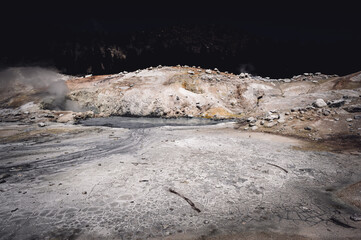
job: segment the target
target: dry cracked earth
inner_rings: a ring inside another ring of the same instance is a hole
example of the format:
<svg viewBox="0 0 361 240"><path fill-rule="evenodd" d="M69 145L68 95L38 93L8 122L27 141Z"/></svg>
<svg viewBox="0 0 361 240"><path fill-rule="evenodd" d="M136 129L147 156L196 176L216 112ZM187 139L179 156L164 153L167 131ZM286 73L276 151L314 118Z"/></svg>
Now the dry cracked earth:
<svg viewBox="0 0 361 240"><path fill-rule="evenodd" d="M221 123L217 125L191 126L170 126L128 129L118 128L49 125L46 129L30 126L16 126L7 123L2 125L2 131L8 130L8 141L11 136L19 137L1 145L1 171L5 181L0 186L1 196L1 239L157 239L259 239L273 237L280 239L320 239L341 238L356 239L361 235L360 222L351 221L350 217L361 211L337 197L345 186L360 180L361 163L359 155L355 155L318 151L302 151L296 148L304 144L301 140L261 133L247 133L235 130L233 123ZM29 139L20 132L31 134L35 131L39 132Z"/></svg>
<svg viewBox="0 0 361 240"><path fill-rule="evenodd" d="M135 86L127 86L126 92L119 86L113 93L108 85L99 92L92 91L100 84L104 84L104 77L92 77L67 80L70 90L66 96L73 101L78 97L80 107L84 107L87 95L101 112L77 113L73 111L39 109L41 96L30 88L27 100L19 93L2 98L0 133L0 239L361 239L361 182L360 120L357 107L360 102L360 74L344 77L312 76L322 83L299 80L276 82L251 78L249 83L240 75L245 86L236 100L223 94L237 89L238 76L228 76L229 84L220 84L219 93L214 86L218 80L185 86L178 75L174 77L175 68L165 68L166 75L170 73L171 80L157 71L154 76L164 88L157 103L147 103L146 98L132 99L131 93L143 92ZM106 117L114 110L137 112L147 116L156 109L160 115L192 115L204 118L178 119ZM192 80L199 70L186 68L182 73ZM105 93L120 95L122 100L110 102ZM139 86L151 97L150 82ZM322 97L328 104L316 107L312 104ZM91 118L75 124L80 118L103 116L99 119ZM219 120L223 113L227 121L204 120L210 118ZM342 105L331 106L341 97ZM145 82L152 80L147 69ZM129 84L129 79L117 80L116 81ZM284 97L276 95L280 88ZM221 77L227 78L227 74L219 73ZM123 108L114 108L116 102ZM284 91L288 87L295 90Z"/></svg>

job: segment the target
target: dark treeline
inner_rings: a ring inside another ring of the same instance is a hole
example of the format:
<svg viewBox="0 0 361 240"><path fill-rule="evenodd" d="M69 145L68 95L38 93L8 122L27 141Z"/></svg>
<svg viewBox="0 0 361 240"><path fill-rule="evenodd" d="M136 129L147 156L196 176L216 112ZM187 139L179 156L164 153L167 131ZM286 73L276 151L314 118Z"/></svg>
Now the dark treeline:
<svg viewBox="0 0 361 240"><path fill-rule="evenodd" d="M357 36L351 40L340 40L324 41L316 39L307 40L289 39L279 39L250 32L238 27L219 24L188 24L165 25L156 27L123 31L119 29L98 29L83 27L72 28L57 26L44 26L35 30L31 28L22 27L20 32L14 27L9 28L7 34L8 38L4 40L1 46L0 67L32 65L54 67L64 73L78 75L91 73L96 74L105 74L116 73L124 70L131 71L157 65L193 65L205 68L214 68L235 73L246 71L263 76L269 76L274 78L289 77L305 72L319 72L343 75L361 70L360 60L357 56L360 52L359 43L361 39Z"/></svg>

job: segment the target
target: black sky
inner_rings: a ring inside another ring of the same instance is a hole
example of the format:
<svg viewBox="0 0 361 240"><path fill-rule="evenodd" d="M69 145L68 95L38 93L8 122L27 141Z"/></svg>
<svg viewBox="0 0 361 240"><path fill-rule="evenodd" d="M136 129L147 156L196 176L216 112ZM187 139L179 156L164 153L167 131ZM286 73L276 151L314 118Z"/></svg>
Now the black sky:
<svg viewBox="0 0 361 240"><path fill-rule="evenodd" d="M266 3L252 1L244 2L240 1L231 3L216 1L205 3L188 2L183 1L164 3L146 3L139 1L128 3L121 1L111 3L95 1L89 1L85 4L80 4L75 1L68 3L60 1L49 1L45 3L28 2L11 2L1 9L2 26L7 30L14 32L14 28L20 31L28 30L37 32L46 30L53 27L62 27L69 28L88 25L95 22L105 23L110 30L129 30L169 24L190 23L222 23L234 26L245 26L261 34L271 35L276 38L284 38L301 36L303 34L318 33L314 36L324 41L333 39L326 38L328 33L340 33L340 35L360 34L359 8L357 4L343 3L339 1L329 1L323 4L304 1L300 3L293 1L289 3L278 4L271 0ZM326 34L324 38L321 34Z"/></svg>
<svg viewBox="0 0 361 240"><path fill-rule="evenodd" d="M151 3L134 2L131 4L120 1L116 4L96 1L90 1L83 5L79 4L48 1L47 4L37 4L33 2L22 3L20 2L12 3L1 9L1 22L3 58L10 54L21 56L21 51L58 38L57 45L64 41L56 34L59 32L70 35L75 33L90 32L120 33L125 34L137 31L147 31L158 28L182 24L216 24L230 27L236 30L241 29L260 37L272 39L272 41L292 41L298 44L316 43L320 45L328 45L333 46L328 51L343 52L343 48L349 52L337 55L340 58L355 58L354 65L349 68L343 67L341 72L354 71L359 64L361 71L361 66L359 58L360 48L358 43L361 39L361 30L359 17L358 6L338 1L329 1L322 5L318 5L304 1L299 3L292 1L288 4L276 4L270 1L266 3L247 3L239 2L229 3L216 1L199 4L177 1L159 4ZM335 58L341 65L343 61Z"/></svg>

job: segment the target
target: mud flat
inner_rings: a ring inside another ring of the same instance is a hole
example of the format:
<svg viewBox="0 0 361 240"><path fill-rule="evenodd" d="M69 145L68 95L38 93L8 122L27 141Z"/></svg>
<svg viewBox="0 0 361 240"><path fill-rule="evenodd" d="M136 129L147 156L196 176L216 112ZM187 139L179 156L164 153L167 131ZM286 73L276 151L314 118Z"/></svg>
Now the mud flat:
<svg viewBox="0 0 361 240"><path fill-rule="evenodd" d="M302 148L306 143L298 139L262 133L235 130L235 124L227 122L214 125L191 126L184 124L180 126L162 126L127 128L73 125L50 123L43 127L33 124L1 123L0 140L0 178L0 239L242 239L322 239L339 238L358 239L361 234L361 222L351 220L350 216L361 212L352 202L338 198L346 188L348 200L352 194L346 187L361 180L361 168L360 155Z"/></svg>

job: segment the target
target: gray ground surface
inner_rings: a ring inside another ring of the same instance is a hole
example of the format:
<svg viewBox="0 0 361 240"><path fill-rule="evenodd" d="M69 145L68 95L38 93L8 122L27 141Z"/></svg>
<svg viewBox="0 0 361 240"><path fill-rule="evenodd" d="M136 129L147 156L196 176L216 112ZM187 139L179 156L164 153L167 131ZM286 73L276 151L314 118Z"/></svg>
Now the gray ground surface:
<svg viewBox="0 0 361 240"><path fill-rule="evenodd" d="M334 239L345 238L358 239L361 235L361 223L350 221L350 215L361 211L335 198L335 190L361 180L361 167L360 156L327 152L299 151L292 147L302 145L301 140L260 133L251 133L235 130L231 123L208 126L172 126L128 129L99 127L87 127L56 124L41 128L41 132L26 138L9 138L15 131L28 132L40 131L38 126L1 123L3 137L0 146L0 174L9 174L0 185L0 239L143 239L147 238L192 239L260 239L264 238L287 239Z"/></svg>

